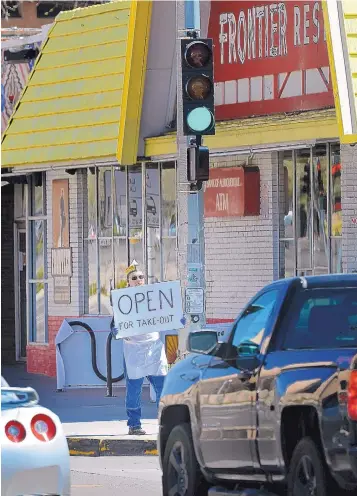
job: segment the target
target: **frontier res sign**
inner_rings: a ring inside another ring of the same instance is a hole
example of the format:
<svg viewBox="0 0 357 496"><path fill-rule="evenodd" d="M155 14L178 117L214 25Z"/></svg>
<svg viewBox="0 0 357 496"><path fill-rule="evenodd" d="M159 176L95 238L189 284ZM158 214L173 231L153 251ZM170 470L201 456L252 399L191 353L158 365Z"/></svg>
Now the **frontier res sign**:
<svg viewBox="0 0 357 496"><path fill-rule="evenodd" d="M215 51L216 113L218 119L227 119L255 115L302 110L332 106L334 103L330 80L330 74L321 2L295 1L280 2L212 1L211 5L208 36L213 38Z"/></svg>

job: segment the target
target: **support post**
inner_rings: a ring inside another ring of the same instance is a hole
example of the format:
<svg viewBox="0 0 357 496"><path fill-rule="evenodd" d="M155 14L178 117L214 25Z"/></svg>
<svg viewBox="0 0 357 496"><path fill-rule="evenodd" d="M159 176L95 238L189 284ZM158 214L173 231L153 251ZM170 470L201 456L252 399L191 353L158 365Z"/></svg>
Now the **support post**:
<svg viewBox="0 0 357 496"><path fill-rule="evenodd" d="M179 333L179 352L181 356L187 349L187 334L193 330L205 327L206 322L205 309L205 304L201 312L192 314L192 305L196 297L203 293L203 304L205 300L205 257L204 234L204 213L203 190L192 191L187 181L187 150L190 145L190 141L196 137L185 137L183 133L182 66L180 43L180 38L195 34L199 37L200 33L200 5L199 0L187 0L183 1L177 0L177 31L178 35L177 46L177 130L178 164L177 179L179 204L181 211L179 215L179 236L181 235L179 242L179 267L181 271L181 281L183 273L185 277L183 283L184 295L183 293L184 308L187 321L186 328ZM192 290L199 287L199 291Z"/></svg>

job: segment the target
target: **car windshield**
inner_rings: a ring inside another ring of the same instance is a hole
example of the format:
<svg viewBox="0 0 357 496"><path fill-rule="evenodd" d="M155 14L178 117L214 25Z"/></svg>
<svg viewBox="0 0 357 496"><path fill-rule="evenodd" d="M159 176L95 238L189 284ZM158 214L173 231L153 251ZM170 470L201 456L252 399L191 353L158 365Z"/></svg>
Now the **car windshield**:
<svg viewBox="0 0 357 496"><path fill-rule="evenodd" d="M357 288L318 288L301 291L294 299L284 319L283 327L285 334L283 349L330 348L357 347Z"/></svg>

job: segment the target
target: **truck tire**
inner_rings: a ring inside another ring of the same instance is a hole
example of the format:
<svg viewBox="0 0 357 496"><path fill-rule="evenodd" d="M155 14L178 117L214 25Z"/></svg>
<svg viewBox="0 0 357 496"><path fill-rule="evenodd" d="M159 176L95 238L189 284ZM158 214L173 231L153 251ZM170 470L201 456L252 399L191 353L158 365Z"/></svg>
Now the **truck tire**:
<svg viewBox="0 0 357 496"><path fill-rule="evenodd" d="M310 437L304 437L297 445L293 453L290 464L287 478L288 496L327 496L332 494L336 496L335 487L334 483L331 488L332 479L328 471L327 467L315 442Z"/></svg>
<svg viewBox="0 0 357 496"><path fill-rule="evenodd" d="M202 476L195 454L190 426L186 423L176 426L170 433L165 449L163 461L163 496L207 496L208 485Z"/></svg>

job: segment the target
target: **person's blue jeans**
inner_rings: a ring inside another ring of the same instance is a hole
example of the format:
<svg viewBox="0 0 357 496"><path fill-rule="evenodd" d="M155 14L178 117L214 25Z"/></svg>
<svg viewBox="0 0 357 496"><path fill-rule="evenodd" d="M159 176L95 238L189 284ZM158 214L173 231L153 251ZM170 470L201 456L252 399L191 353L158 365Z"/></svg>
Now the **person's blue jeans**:
<svg viewBox="0 0 357 496"><path fill-rule="evenodd" d="M126 376L126 407L128 420L127 424L129 428L141 428L141 399L142 389L144 378L136 379L130 379ZM148 376L147 378L153 387L156 394L156 402L158 406L162 392L165 376Z"/></svg>

